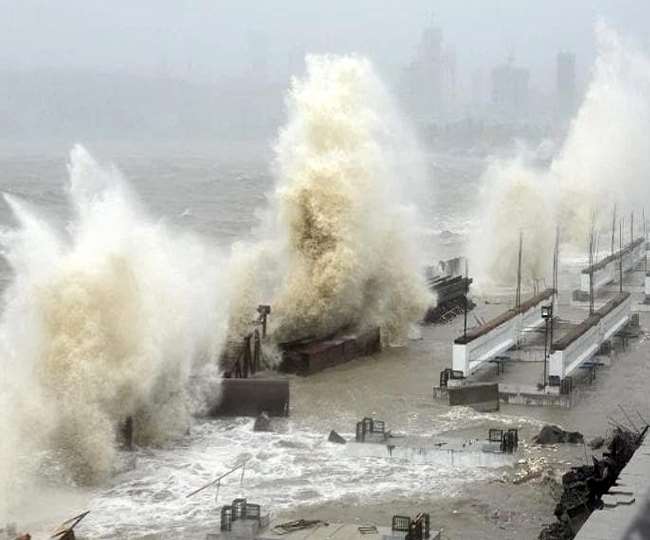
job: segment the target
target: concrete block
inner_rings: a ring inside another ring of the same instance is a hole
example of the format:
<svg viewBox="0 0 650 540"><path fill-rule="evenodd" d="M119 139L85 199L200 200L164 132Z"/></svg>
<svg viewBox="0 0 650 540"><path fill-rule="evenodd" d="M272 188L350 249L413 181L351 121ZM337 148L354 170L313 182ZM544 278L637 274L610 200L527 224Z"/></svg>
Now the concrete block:
<svg viewBox="0 0 650 540"><path fill-rule="evenodd" d="M210 416L247 416L256 417L265 411L269 416L289 416L290 388L289 379L285 377L256 377L244 379L224 379L221 384L221 399L210 411Z"/></svg>
<svg viewBox="0 0 650 540"><path fill-rule="evenodd" d="M454 406L460 405L469 406L480 412L499 411L499 391L497 383L470 383L460 387L452 388L448 388L449 405Z"/></svg>

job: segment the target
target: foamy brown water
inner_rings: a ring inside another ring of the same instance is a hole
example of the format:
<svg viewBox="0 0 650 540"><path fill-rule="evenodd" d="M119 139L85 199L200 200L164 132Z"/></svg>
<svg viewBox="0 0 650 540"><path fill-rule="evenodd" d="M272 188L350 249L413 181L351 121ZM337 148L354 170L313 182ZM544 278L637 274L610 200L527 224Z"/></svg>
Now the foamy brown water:
<svg viewBox="0 0 650 540"><path fill-rule="evenodd" d="M650 120L650 61L647 54L603 24L596 30L599 52L585 97L558 152L549 165L533 165L523 152L514 159L495 159L485 172L477 214L484 229L484 234L473 238L467 249L474 262L474 272L483 288L487 289L492 285L513 284L516 280L519 231L524 234L524 280L529 281L549 275L556 224L560 227L562 241L569 250L579 249L587 254L592 223L602 235L601 249L608 249L614 203L618 203L618 216L626 220L625 233L628 242L630 211L636 210L637 235L644 234L639 213L650 201L647 179L650 174L650 158L645 150L650 144L650 134L646 128Z"/></svg>
<svg viewBox="0 0 650 540"><path fill-rule="evenodd" d="M195 359L210 359L236 306L244 316L260 300L274 303L273 329L283 336L305 328L322 332L343 323L378 322L399 336L419 304L419 263L458 253L469 232L485 245L503 240L506 254L522 219L537 247L547 245L546 205L538 204L540 176L522 177L517 166L490 169L506 186L486 217L471 211L482 166L471 159L428 155L434 173L445 173L445 189L437 191L435 201L419 200L425 220L413 223L401 195L421 195L419 181L396 181L391 172L412 158L416 175L420 158L392 155L395 131L400 132L382 89L364 60L317 61L307 79L296 84L289 100L291 115L278 144L273 174L266 173L269 162L244 153L243 164L215 166L213 158L180 153L155 157L126 154L122 163L152 212L145 211L114 170L99 166L79 147L71 155L70 192L63 191L62 159L10 157L0 162L0 182L14 194L7 199L18 229L3 234L3 247L16 280L7 288L2 333L2 404L0 459L4 490L0 501L38 529L51 518L51 500L66 501L59 511L88 506L94 511L84 529L92 536L113 536L116 528L130 536L151 531L187 529L198 521L209 527L217 517L209 493L193 501L182 495L221 472L244 454L252 457L247 495L281 510L353 497L362 505L394 493L413 498L435 489L439 495L458 494L467 483L496 474L479 467L443 470L436 466L353 456L323 441L331 426L344 432L360 417L371 413L412 431L428 434L459 427L482 433L495 421L532 428L542 420L581 422L584 415L590 428L600 427L593 409L599 397L566 416L547 411L479 417L466 411L451 415L431 403L430 388L444 363L451 334L446 333L402 351L390 351L353 373L344 368L298 384L293 418L279 434L251 434L249 421L200 422L184 437L192 409L183 385ZM592 92L552 170L541 175L574 179L577 171L561 172L560 164L577 154L593 173L600 170L600 161L570 148L590 146L583 124L595 114L604 126L634 81L643 83L628 103L645 105L644 60L613 43L598 72L608 83ZM131 412L136 418L136 437L143 446L136 453L136 467L113 476L113 468L125 469L113 443L116 423ZM646 161L635 153L622 158L594 149L593 155L632 163L624 178L633 184ZM631 384L633 401L645 397L637 380L611 378L610 402ZM225 265L216 245L228 248L233 239L243 240L241 265ZM544 261L542 248L525 264L532 275ZM268 226L267 235L248 235L251 225ZM238 486L224 486L223 499L242 493ZM257 249L267 241L249 266L247 247ZM632 129L641 142L630 148L644 147L644 130ZM466 198L459 204L458 185L462 181ZM258 222L254 208L270 209ZM514 205L521 211L511 215L505 210ZM493 223L497 235L484 232ZM90 481L94 488L77 487ZM272 193L267 206L263 194Z"/></svg>

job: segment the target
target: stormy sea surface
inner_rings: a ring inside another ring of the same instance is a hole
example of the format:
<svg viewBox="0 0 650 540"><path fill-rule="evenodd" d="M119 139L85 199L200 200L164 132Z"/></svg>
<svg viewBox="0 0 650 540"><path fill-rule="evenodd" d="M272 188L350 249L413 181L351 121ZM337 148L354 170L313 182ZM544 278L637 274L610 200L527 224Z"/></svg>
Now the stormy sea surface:
<svg viewBox="0 0 650 540"><path fill-rule="evenodd" d="M375 357L355 361L307 378L292 378L291 416L274 422L274 433L254 433L252 419L194 420L189 434L161 447L146 447L121 456L124 465L110 480L95 487L78 487L58 476L56 470L44 472L40 488L11 518L40 538L64 517L91 510L78 533L85 538L138 537L160 532L175 538L199 536L218 526L220 506L241 495L272 510L276 516L353 520L362 523L387 524L392 513L430 511L434 528L444 527L447 538L534 538L542 523L552 521L553 501L544 484L507 486L507 479L525 463L540 462L558 472L591 458L584 446L543 449L523 446L518 464L487 468L478 463L444 464L426 453L409 457L380 455L326 442L331 429L353 439L355 422L368 415L384 420L392 431L425 437L452 433L467 439L485 439L489 427L518 427L525 442L546 422L582 431L586 438L606 433L608 415L618 417L618 402L633 410L646 407L648 365L642 352L643 341L634 343L624 358L624 369L603 370L592 385L584 387L578 405L570 410L502 406L500 413L480 414L465 408L451 409L431 399L440 370L449 365L452 339L462 331L462 317L447 325L423 328L421 339L411 340L406 347L387 349ZM155 218L201 235L223 251L236 240L245 239L259 223L257 213L272 185L268 142L222 147L130 147L104 144L88 145L97 159L116 163ZM436 185L435 197L418 202L427 243L421 246L432 262L460 254L471 234L480 234L472 215L485 162L475 156L427 154L428 179ZM41 151L12 149L0 151L0 190L39 207L52 223L66 224L68 213L63 185L66 175L66 148L50 147ZM238 473L191 498L186 495L247 458L243 482ZM475 313L484 319L510 306L480 303ZM14 221L8 205L1 205L0 221L7 226ZM9 269L3 265L1 277L4 284L10 279ZM642 314L642 329L650 322Z"/></svg>

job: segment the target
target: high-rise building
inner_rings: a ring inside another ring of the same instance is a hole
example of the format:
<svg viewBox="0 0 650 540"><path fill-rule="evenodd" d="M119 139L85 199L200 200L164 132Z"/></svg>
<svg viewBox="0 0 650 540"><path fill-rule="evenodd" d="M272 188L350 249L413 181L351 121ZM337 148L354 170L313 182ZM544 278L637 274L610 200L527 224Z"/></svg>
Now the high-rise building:
<svg viewBox="0 0 650 540"><path fill-rule="evenodd" d="M527 114L529 92L529 81L530 75L528 70L524 68L515 66L514 59L511 55L507 62L493 68L491 76L492 84L492 103L498 114L511 118Z"/></svg>
<svg viewBox="0 0 650 540"><path fill-rule="evenodd" d="M575 54L567 52L561 52L557 54L556 67L556 99L558 115L563 118L567 118L573 114L576 103L576 86L575 63Z"/></svg>
<svg viewBox="0 0 650 540"><path fill-rule="evenodd" d="M404 90L407 106L418 119L423 120L440 119L447 111L448 107L456 92L456 56L453 48L443 46L443 31L438 27L431 25L424 29L413 60L404 71Z"/></svg>

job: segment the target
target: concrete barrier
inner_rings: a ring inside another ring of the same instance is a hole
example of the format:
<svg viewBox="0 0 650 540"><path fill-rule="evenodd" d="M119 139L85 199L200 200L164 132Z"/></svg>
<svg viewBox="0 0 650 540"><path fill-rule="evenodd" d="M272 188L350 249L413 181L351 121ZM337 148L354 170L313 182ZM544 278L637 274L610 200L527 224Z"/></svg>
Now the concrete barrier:
<svg viewBox="0 0 650 540"><path fill-rule="evenodd" d="M523 331L528 328L535 328L544 322L541 316L541 306L549 303L554 293L553 289L547 289L524 302L517 308L513 308L484 324L468 331L466 335L458 338L453 342L452 359L452 366L454 370L462 371L465 377L479 369L483 364L518 344Z"/></svg>
<svg viewBox="0 0 650 540"><path fill-rule="evenodd" d="M549 359L549 377L557 377L561 380L568 376L582 364L594 356L600 347L600 330L598 324L600 319L597 315L592 315L558 341L553 344L553 351Z"/></svg>
<svg viewBox="0 0 650 540"><path fill-rule="evenodd" d="M245 416L256 417L265 410L270 416L288 416L290 403L290 386L288 377L275 377L257 377L242 379L237 378L223 379L221 383L221 399L209 411L210 416Z"/></svg>
<svg viewBox="0 0 650 540"><path fill-rule="evenodd" d="M615 298L596 311L601 318L599 325L601 343L609 339L619 331L631 320L632 296L628 293L621 293Z"/></svg>
<svg viewBox="0 0 650 540"><path fill-rule="evenodd" d="M623 292L597 310L580 324L568 332L553 344L549 362L549 377L557 377L561 380L567 377L596 354L604 342L610 339L630 321L632 301L629 293Z"/></svg>
<svg viewBox="0 0 650 540"><path fill-rule="evenodd" d="M650 538L650 437L646 436L641 445L620 473L615 484L607 493L602 496L603 507L592 512L575 537L575 540L599 540L603 539L640 540Z"/></svg>
<svg viewBox="0 0 650 540"><path fill-rule="evenodd" d="M589 295L590 289L590 274L593 273L593 288L595 292L607 284L617 280L620 270L619 265L622 264L623 273L631 270L646 256L646 244L643 238L638 238L620 250L598 262L582 270L581 274L580 291ZM622 263L618 262L622 257Z"/></svg>
<svg viewBox="0 0 650 540"><path fill-rule="evenodd" d="M499 410L499 385L496 383L475 383L454 387L448 387L449 406L468 406L480 412L490 412Z"/></svg>

